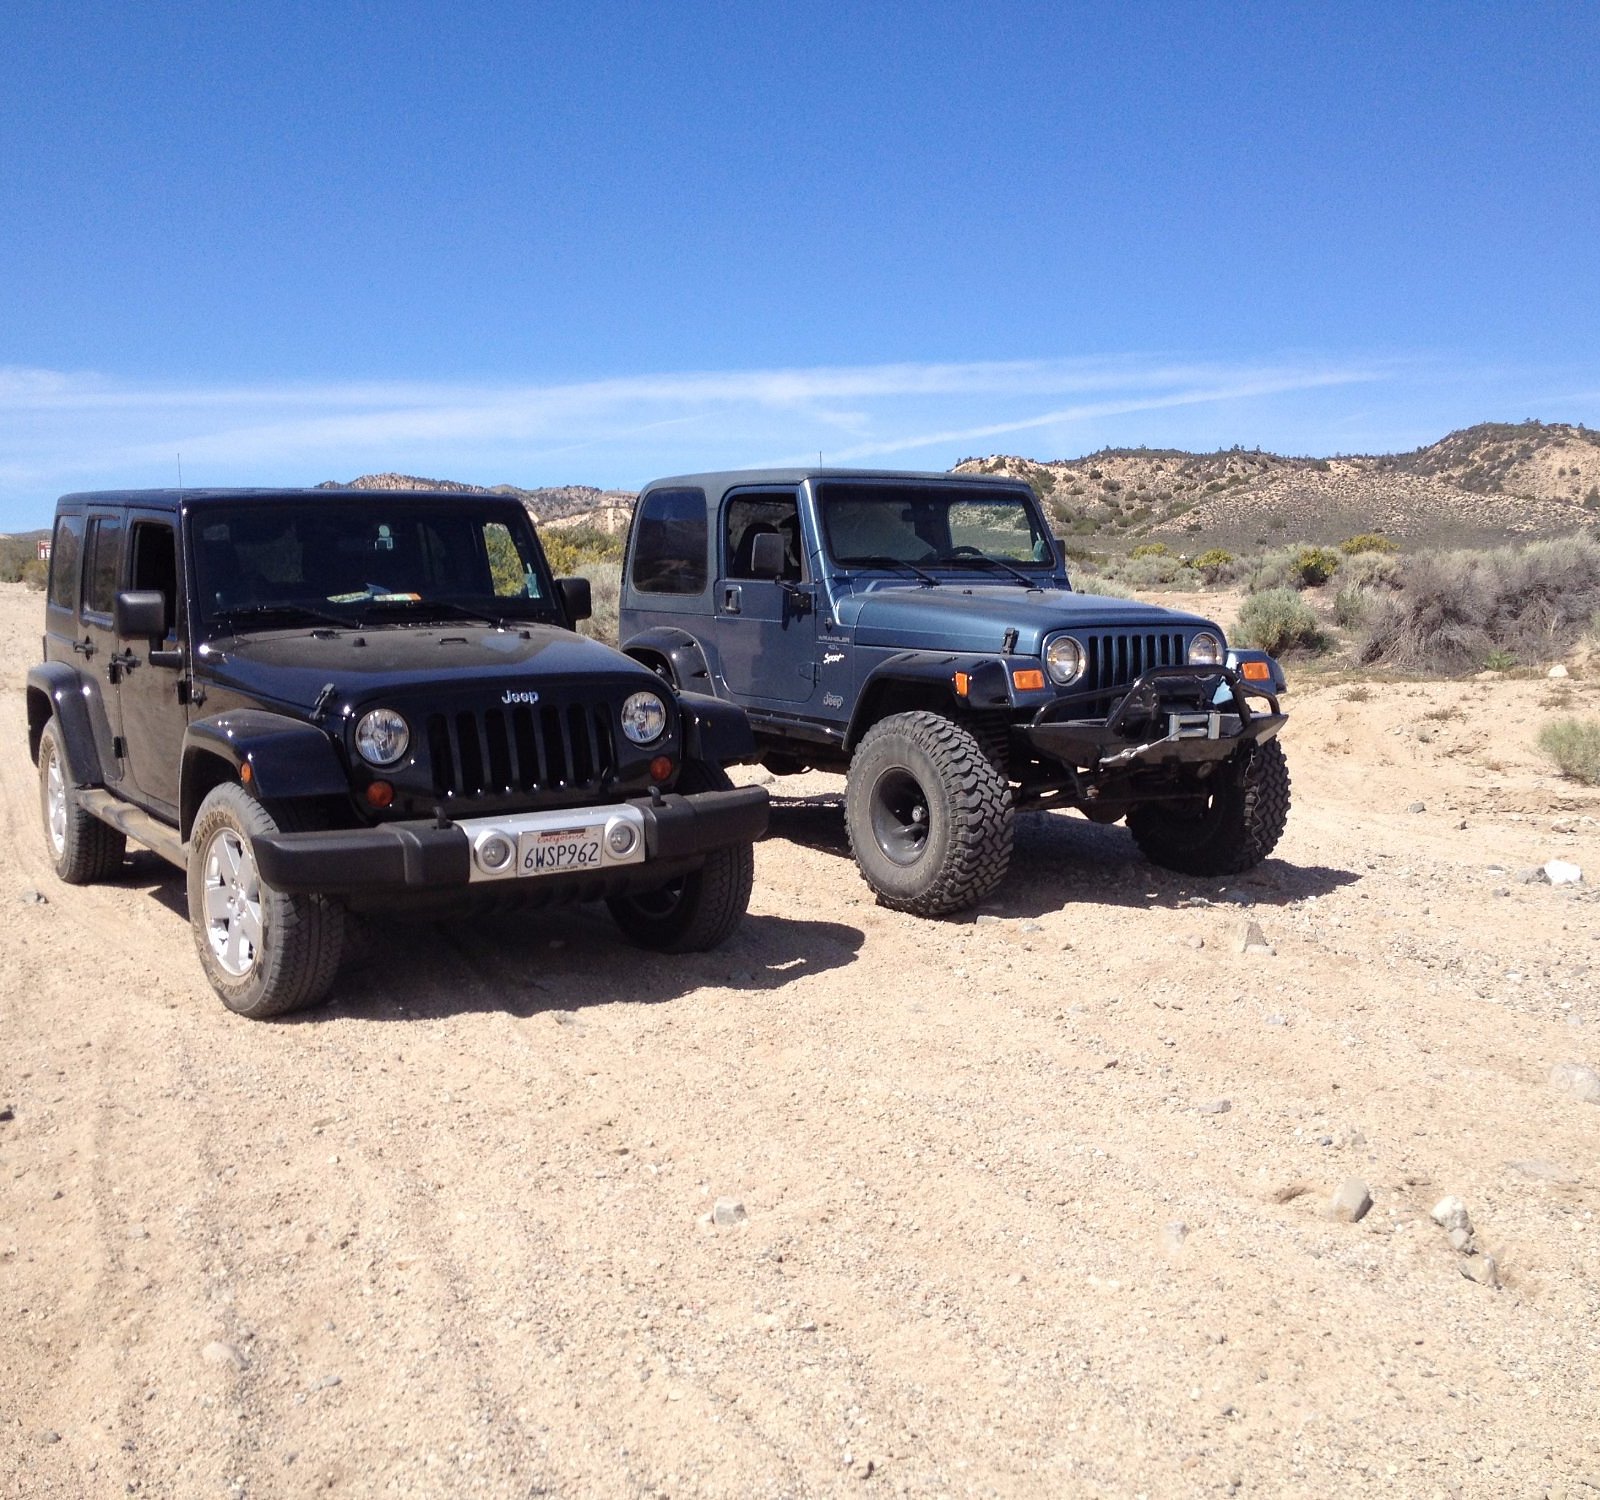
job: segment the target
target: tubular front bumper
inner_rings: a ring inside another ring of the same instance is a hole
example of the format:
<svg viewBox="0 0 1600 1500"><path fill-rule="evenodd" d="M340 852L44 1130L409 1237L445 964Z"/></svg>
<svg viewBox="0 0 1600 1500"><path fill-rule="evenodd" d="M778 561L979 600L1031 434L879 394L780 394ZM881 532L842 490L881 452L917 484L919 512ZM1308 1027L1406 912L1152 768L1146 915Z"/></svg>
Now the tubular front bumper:
<svg viewBox="0 0 1600 1500"><path fill-rule="evenodd" d="M765 834L769 812L767 791L759 786L684 795L670 794L592 808L569 808L553 814L493 817L440 824L427 820L396 822L374 827L265 835L252 841L259 872L264 882L282 892L342 895L394 892L464 891L483 882L483 874L473 857L474 843L487 831L503 831L514 841L532 823L572 824L586 819L625 821L643 832L642 854L625 862L542 874L530 879L499 879L496 885L554 895L568 888L580 893L608 894L618 889L658 884L699 865L711 850L754 841Z"/></svg>
<svg viewBox="0 0 1600 1500"><path fill-rule="evenodd" d="M1120 766L1200 763L1227 760L1244 746L1274 737L1287 721L1274 694L1246 681L1232 667L1157 667L1138 678L1104 718L1071 718L1071 710L1090 695L1067 696L1041 709L1022 734L1041 756L1070 766L1106 771ZM1252 711L1250 699L1264 699L1270 706L1270 712Z"/></svg>

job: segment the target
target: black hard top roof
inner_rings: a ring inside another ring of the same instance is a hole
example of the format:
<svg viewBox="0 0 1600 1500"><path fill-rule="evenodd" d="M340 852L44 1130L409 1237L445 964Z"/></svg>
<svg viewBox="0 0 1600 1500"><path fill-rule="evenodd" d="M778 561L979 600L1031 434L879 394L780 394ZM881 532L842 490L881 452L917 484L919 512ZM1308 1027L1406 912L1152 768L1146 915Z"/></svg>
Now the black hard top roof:
<svg viewBox="0 0 1600 1500"><path fill-rule="evenodd" d="M375 500L445 500L453 502L468 500L521 504L514 496L478 491L419 489L396 490L341 487L308 488L205 488L122 490L70 493L59 498L58 507L120 506L157 510L173 510L187 506L241 501L298 501L356 497Z"/></svg>

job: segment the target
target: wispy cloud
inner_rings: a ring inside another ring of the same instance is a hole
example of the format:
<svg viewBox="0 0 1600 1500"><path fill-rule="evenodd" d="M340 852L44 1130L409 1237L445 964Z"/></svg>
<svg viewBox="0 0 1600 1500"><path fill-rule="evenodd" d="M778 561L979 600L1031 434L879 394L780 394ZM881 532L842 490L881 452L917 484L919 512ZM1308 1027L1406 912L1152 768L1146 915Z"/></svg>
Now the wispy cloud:
<svg viewBox="0 0 1600 1500"><path fill-rule="evenodd" d="M376 381L231 384L135 383L90 373L0 367L0 526L36 523L60 488L172 482L179 453L190 483L298 483L385 469L484 481L638 483L658 471L764 462L771 454L826 452L830 462L918 454L924 464L946 465L975 445L1028 432L1049 435L1053 452L1093 441L1106 423L1144 413L1254 402L1394 378L1397 362L1344 363L1314 360L1224 362L1123 356L1044 360L914 363L641 374L582 382L517 384Z"/></svg>

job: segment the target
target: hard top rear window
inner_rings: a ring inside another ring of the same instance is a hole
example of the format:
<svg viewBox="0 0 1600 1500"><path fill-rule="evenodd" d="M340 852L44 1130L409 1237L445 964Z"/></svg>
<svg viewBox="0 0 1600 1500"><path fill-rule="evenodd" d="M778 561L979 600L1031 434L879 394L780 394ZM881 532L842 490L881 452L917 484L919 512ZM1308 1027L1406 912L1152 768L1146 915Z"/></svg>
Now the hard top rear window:
<svg viewBox="0 0 1600 1500"><path fill-rule="evenodd" d="M705 493L698 489L663 489L650 492L640 500L635 519L631 572L633 586L641 592L694 596L705 591L708 579L708 530Z"/></svg>

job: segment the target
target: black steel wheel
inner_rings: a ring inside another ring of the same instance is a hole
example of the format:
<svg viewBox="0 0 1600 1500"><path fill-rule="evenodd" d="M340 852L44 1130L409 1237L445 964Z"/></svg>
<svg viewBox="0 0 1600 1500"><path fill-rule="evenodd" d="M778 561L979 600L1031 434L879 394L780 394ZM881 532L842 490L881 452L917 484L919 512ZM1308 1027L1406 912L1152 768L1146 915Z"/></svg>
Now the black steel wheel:
<svg viewBox="0 0 1600 1500"><path fill-rule="evenodd" d="M1150 805L1130 810L1126 823L1140 849L1151 862L1188 875L1215 876L1238 873L1253 868L1270 855L1285 829L1290 806L1290 780L1285 753L1276 738L1254 747L1242 776L1219 772L1215 786L1187 803Z"/></svg>
<svg viewBox="0 0 1600 1500"><path fill-rule="evenodd" d="M1000 884L1006 873L1012 848L1014 811L1008 782L968 728L937 712L915 711L891 716L874 725L860 741L850 766L846 795L846 825L852 853L865 879L886 906L926 916L943 915L972 906Z"/></svg>

